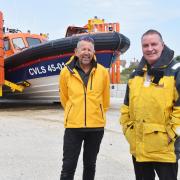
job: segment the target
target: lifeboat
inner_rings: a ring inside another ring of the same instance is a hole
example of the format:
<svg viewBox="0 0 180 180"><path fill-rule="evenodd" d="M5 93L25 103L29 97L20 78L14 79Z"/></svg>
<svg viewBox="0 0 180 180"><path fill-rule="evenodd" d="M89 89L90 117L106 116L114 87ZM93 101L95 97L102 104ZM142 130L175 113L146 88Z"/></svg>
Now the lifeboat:
<svg viewBox="0 0 180 180"><path fill-rule="evenodd" d="M4 97L10 99L42 100L59 101L58 77L60 72L66 63L73 54L78 41L82 36L89 36L94 39L95 45L96 56L98 62L107 68L110 68L112 63L116 59L117 51L121 54L126 52L130 46L130 42L128 38L124 35L119 32L119 23L106 23L102 20L95 17L96 18L88 20L88 24L82 27L70 26L67 29L65 38L54 40L49 40L43 35L39 35L31 34L30 32L26 33L22 33L17 30L12 30L4 35L5 65L5 79L11 82L21 85L26 86L23 92L13 92L8 88L4 89Z"/></svg>

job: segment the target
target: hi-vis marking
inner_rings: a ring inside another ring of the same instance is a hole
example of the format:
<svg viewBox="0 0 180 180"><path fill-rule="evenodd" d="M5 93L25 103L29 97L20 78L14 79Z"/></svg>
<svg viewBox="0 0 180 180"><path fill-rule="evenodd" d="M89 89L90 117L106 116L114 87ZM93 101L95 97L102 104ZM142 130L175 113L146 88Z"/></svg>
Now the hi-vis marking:
<svg viewBox="0 0 180 180"><path fill-rule="evenodd" d="M180 67L180 63L176 63L172 68L174 70L175 70Z"/></svg>

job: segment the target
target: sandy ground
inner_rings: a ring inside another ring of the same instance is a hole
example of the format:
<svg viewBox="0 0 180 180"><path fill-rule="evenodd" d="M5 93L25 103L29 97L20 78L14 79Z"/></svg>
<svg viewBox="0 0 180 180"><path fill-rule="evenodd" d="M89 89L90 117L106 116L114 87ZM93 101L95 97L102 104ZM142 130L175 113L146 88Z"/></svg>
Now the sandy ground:
<svg viewBox="0 0 180 180"><path fill-rule="evenodd" d="M62 164L62 149L64 128L63 125L63 109L57 104L10 104L2 103L0 107L0 180L59 180L59 177ZM107 114L107 125L98 158L97 163L96 180L133 180L134 178L133 169L129 152L128 145L123 135L118 121L119 117L119 108L122 101L121 99L111 99L111 107ZM75 176L75 180L82 180L82 155L81 153L78 164Z"/></svg>

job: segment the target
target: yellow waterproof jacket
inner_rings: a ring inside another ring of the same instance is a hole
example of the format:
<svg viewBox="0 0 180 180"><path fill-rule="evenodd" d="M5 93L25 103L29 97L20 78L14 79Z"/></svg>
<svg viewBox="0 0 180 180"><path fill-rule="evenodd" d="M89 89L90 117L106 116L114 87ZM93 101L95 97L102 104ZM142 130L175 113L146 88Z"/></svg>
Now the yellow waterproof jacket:
<svg viewBox="0 0 180 180"><path fill-rule="evenodd" d="M178 134L179 136L180 120L180 63L173 60L168 64L160 67L160 72L156 77L152 75L150 80L147 80L147 71L146 66L139 68L133 73L128 82L124 104L121 108L121 115L120 122L123 128L123 132L126 138L130 145L130 150L131 154L135 157L138 162L147 162L151 161L158 162L176 162L176 157L174 151L174 142ZM172 141L168 143L168 137L170 137ZM157 83L157 77L159 81Z"/></svg>
<svg viewBox="0 0 180 180"><path fill-rule="evenodd" d="M105 112L106 112L109 106L110 100L110 81L109 77L108 70L94 60L96 65L92 69L89 76L87 87L84 84L79 74L75 68L75 62L77 58L72 57L70 60L62 70L60 74L60 99L61 103L65 110L64 119L64 124L65 128L93 128L104 127L106 122Z"/></svg>

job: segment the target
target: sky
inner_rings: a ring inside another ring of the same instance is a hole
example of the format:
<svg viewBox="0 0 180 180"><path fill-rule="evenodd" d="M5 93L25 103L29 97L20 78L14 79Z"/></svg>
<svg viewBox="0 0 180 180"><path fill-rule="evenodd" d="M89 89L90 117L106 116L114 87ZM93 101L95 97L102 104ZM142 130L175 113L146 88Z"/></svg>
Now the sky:
<svg viewBox="0 0 180 180"><path fill-rule="evenodd" d="M150 29L155 29L160 32L166 45L175 51L175 56L180 55L180 0L106 0L45 0L0 0L0 9L3 13L5 27L19 29L24 32L30 29L32 33L49 33L49 38L50 40L62 38L65 36L66 30L69 25L82 26L87 25L88 20L96 16L101 19L105 19L105 22L120 22L120 32L129 38L131 42L129 50L120 57L128 61L132 61L136 59L140 60L142 56L141 43L140 39L144 32Z"/></svg>

